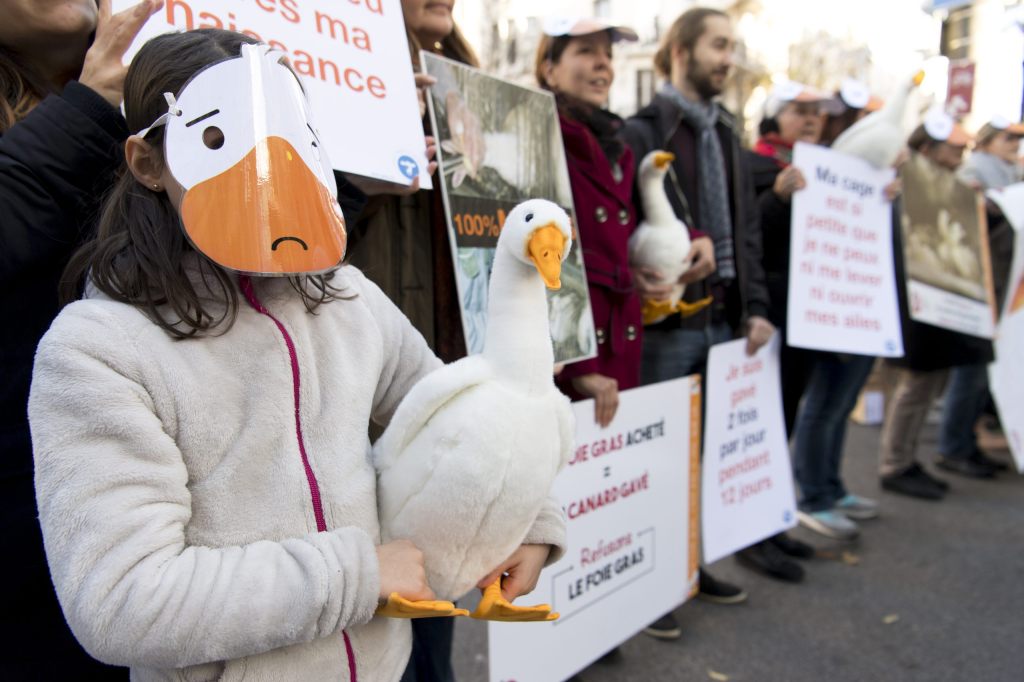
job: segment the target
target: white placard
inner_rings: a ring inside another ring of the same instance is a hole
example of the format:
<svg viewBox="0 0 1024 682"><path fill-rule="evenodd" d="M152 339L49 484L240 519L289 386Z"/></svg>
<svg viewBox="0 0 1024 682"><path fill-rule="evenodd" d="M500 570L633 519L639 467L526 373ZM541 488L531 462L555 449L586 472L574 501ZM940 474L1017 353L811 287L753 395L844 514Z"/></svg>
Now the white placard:
<svg viewBox="0 0 1024 682"><path fill-rule="evenodd" d="M1002 314L994 341L995 362L989 366L989 383L1012 454L1019 472L1024 473L1024 182L999 190L990 191L988 195L1000 208L1007 217L1015 232L1015 251Z"/></svg>
<svg viewBox="0 0 1024 682"><path fill-rule="evenodd" d="M779 356L781 339L777 334L753 356L746 355L747 340L741 339L713 346L709 353L706 376L707 391L702 470L702 529L704 561L710 563L796 525L796 501L782 407Z"/></svg>
<svg viewBox="0 0 1024 682"><path fill-rule="evenodd" d="M129 60L149 38L173 30L220 28L242 32L286 53L293 67L300 75L325 147L334 169L407 185L418 173L422 188L432 187L425 155L425 144L400 0L353 0L342 2L327 0L166 0L164 8L151 18L125 57ZM115 13L135 5L138 0L112 0Z"/></svg>
<svg viewBox="0 0 1024 682"><path fill-rule="evenodd" d="M787 329L788 344L795 347L885 357L903 356L903 349L892 246L892 205L884 197L883 189L895 177L892 170L877 170L864 161L815 145L796 143L792 164L800 169L807 183L806 188L793 194Z"/></svg>
<svg viewBox="0 0 1024 682"><path fill-rule="evenodd" d="M561 682L680 604L697 588L697 521L700 407L699 377L688 377L621 392L619 408L613 421L605 430L595 425L593 400L573 404L577 425L575 458L556 480L554 490L567 512L569 549L563 559L543 571L534 592L516 601L525 604L548 602L562 617L551 623L490 623L488 632L491 681Z"/></svg>

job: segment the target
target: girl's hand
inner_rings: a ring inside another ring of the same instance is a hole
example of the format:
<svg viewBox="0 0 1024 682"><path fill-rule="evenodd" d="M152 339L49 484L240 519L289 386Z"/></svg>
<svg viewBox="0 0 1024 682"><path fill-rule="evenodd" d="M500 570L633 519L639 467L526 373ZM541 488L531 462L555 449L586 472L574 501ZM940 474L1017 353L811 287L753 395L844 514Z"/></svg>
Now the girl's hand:
<svg viewBox="0 0 1024 682"><path fill-rule="evenodd" d="M164 6L163 0L144 0L137 5L112 16L111 0L98 0L98 17L94 43L86 53L79 81L96 92L115 108L120 107L123 97L123 86L127 68L123 63L124 55L147 20Z"/></svg>
<svg viewBox="0 0 1024 682"><path fill-rule="evenodd" d="M379 564L379 574L380 578L379 597L381 603L385 602L392 592L412 601L432 600L436 597L427 583L422 552L409 540L400 539L376 547L376 551Z"/></svg>
<svg viewBox="0 0 1024 682"><path fill-rule="evenodd" d="M678 282L685 285L705 279L715 271L716 265L713 242L710 237L701 237L694 240L691 244L691 249L687 258L690 263L690 267L679 278Z"/></svg>
<svg viewBox="0 0 1024 682"><path fill-rule="evenodd" d="M793 193L806 187L806 182L804 177L801 172L797 167L790 165L779 173L776 178L773 188L773 192L777 195L780 200L787 203L791 200Z"/></svg>
<svg viewBox="0 0 1024 682"><path fill-rule="evenodd" d="M619 402L619 394L616 379L597 373L592 373L573 378L571 382L574 389L583 395L595 398L595 422L603 428L608 426L616 413Z"/></svg>
<svg viewBox="0 0 1024 682"><path fill-rule="evenodd" d="M519 546L511 556L478 583L477 587L483 589L502 576L502 596L511 603L517 597L530 593L535 588L539 575L550 552L550 545L523 544Z"/></svg>

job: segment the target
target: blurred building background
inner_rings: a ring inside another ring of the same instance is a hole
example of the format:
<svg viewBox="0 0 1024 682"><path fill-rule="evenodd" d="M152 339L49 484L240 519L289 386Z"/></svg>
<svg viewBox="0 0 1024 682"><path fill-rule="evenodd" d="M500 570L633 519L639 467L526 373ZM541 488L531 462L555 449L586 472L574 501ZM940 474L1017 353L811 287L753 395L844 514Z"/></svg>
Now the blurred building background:
<svg viewBox="0 0 1024 682"><path fill-rule="evenodd" d="M927 76L918 96L917 111L936 104L950 105L972 131L996 114L1020 121L1024 103L1024 0L709 0L701 3L671 0L457 0L454 16L489 72L528 85L535 85L532 68L544 17L584 15L604 17L632 27L640 36L640 43L615 46L616 78L608 106L619 115L629 115L645 104L660 85L650 62L662 35L680 13L697 4L721 9L734 18L738 38L737 67L725 98L727 107L742 118L749 133L755 130L767 93L773 82L790 78L833 92L845 76L858 78L883 99L923 67Z"/></svg>

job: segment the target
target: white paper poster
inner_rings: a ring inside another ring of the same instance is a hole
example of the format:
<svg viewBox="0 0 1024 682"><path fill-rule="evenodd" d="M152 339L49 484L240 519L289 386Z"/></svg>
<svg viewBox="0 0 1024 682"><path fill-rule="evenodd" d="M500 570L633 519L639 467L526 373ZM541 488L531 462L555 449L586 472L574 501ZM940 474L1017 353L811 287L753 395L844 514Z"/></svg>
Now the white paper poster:
<svg viewBox="0 0 1024 682"><path fill-rule="evenodd" d="M792 164L800 169L807 183L806 188L793 194L787 329L788 344L797 347L884 357L901 357L903 352L892 245L892 205L884 198L883 189L894 177L894 171L875 169L862 160L815 145L796 143Z"/></svg>
<svg viewBox="0 0 1024 682"><path fill-rule="evenodd" d="M577 425L575 457L555 481L554 491L567 513L569 547L565 557L542 572L534 592L516 601L521 604L549 603L562 617L550 623L488 623L490 679L495 682L561 682L683 602L697 585L697 521L700 409L699 377L688 377L621 392L619 408L612 423L605 430L595 425L593 400L573 404Z"/></svg>
<svg viewBox="0 0 1024 682"><path fill-rule="evenodd" d="M702 470L702 529L704 561L710 563L796 525L796 504L792 472L782 409L779 356L780 338L777 334L753 356L746 355L746 339L741 339L713 346L708 356L706 413Z"/></svg>
<svg viewBox="0 0 1024 682"><path fill-rule="evenodd" d="M342 2L327 0L166 0L164 8L150 19L127 54L129 60L148 39L168 31L207 28L220 28L244 33L284 52L303 83L324 145L334 169L407 185L419 174L421 187L432 187L427 170L424 139L400 0L354 0ZM113 0L114 13L136 5L138 0Z"/></svg>
<svg viewBox="0 0 1024 682"><path fill-rule="evenodd" d="M1024 182L999 190L990 191L988 195L1000 208L1007 217L1015 232L1015 252L1003 310L994 342L995 360L989 367L989 383L1018 471L1024 473Z"/></svg>
<svg viewBox="0 0 1024 682"><path fill-rule="evenodd" d="M981 198L976 191L958 180L954 173L931 162L922 155L914 153L902 169L903 195L902 231L909 314L916 321L983 338L992 338L995 324L994 301L986 219Z"/></svg>

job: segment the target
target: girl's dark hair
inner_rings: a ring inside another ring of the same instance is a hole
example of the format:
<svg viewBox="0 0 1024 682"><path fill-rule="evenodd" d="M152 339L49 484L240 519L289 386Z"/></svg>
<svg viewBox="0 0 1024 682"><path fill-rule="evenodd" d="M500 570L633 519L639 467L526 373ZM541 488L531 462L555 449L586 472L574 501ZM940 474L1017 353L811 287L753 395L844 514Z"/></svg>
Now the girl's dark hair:
<svg viewBox="0 0 1024 682"><path fill-rule="evenodd" d="M183 338L214 330L224 323L221 333L231 327L238 310L238 290L232 275L196 252L190 245L180 225L180 219L167 194L149 190L124 168L107 198L100 217L97 234L74 254L65 270L60 287L61 302L65 305L78 298L85 279L112 299L139 307L159 326L174 337ZM242 44L257 44L256 40L239 33L217 29L202 29L158 36L147 42L133 59L124 84L125 117L129 131L139 131L150 125L168 109L163 93L178 94L191 77L209 65L240 55ZM291 277L291 283L311 313L322 303L335 299L337 290L328 283L330 275ZM157 126L145 138L157 150L162 149L164 126Z"/></svg>
<svg viewBox="0 0 1024 682"><path fill-rule="evenodd" d="M53 86L20 60L17 55L0 45L0 133L7 131L18 121L25 117L33 107L54 90Z"/></svg>
<svg viewBox="0 0 1024 682"><path fill-rule="evenodd" d="M780 128L777 119L778 118L765 116L759 123L759 135L763 137L769 134L780 132Z"/></svg>
<svg viewBox="0 0 1024 682"><path fill-rule="evenodd" d="M710 17L716 17L729 18L727 14L715 9L704 7L696 7L688 10L678 17L670 27L654 57L654 66L659 75L668 78L671 74L672 47L677 47L692 54L694 48L697 42L704 33L706 20Z"/></svg>
<svg viewBox="0 0 1024 682"><path fill-rule="evenodd" d="M920 152L928 148L938 144L942 141L933 138L929 135L923 123L917 127L909 136L907 144L912 150Z"/></svg>

